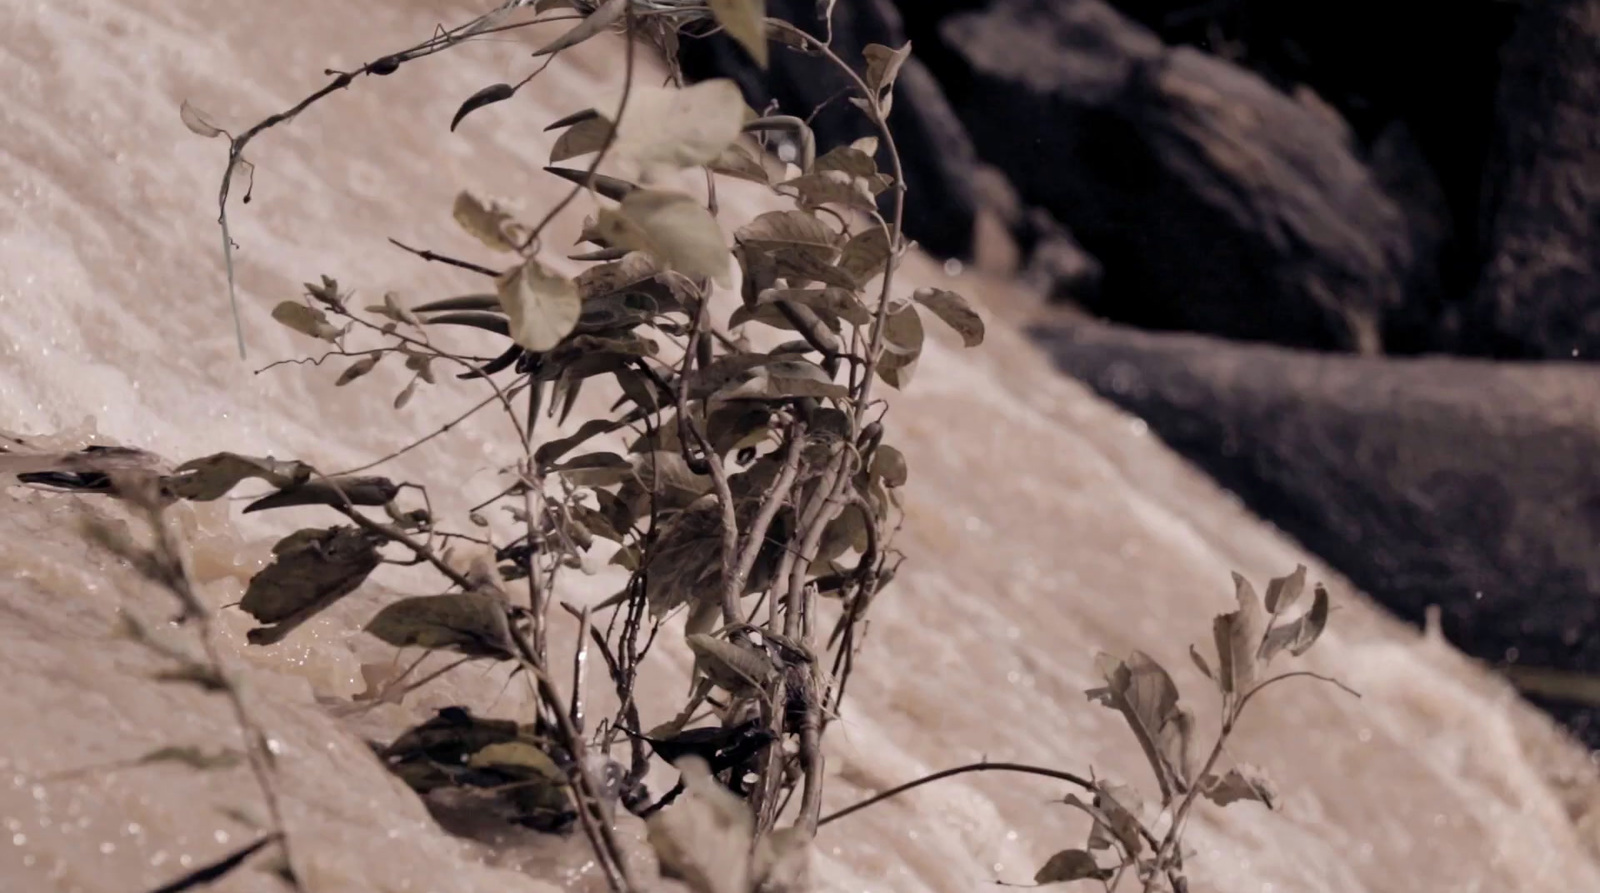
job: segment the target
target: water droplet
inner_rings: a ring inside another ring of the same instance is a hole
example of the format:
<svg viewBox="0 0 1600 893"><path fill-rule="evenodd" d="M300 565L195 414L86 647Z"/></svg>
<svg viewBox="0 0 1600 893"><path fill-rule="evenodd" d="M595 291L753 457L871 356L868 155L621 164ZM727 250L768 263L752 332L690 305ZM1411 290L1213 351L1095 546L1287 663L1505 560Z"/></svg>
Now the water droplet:
<svg viewBox="0 0 1600 893"><path fill-rule="evenodd" d="M964 267L961 261L954 258L946 260L943 265L944 272L947 276L954 277L960 275L963 271Z"/></svg>
<svg viewBox="0 0 1600 893"><path fill-rule="evenodd" d="M139 835L142 831L142 826L135 822L130 822L126 827L126 833L131 836Z"/></svg>
<svg viewBox="0 0 1600 893"><path fill-rule="evenodd" d="M1358 733L1358 740L1364 743L1370 742L1372 738L1372 731L1367 728L1361 728Z"/></svg>
<svg viewBox="0 0 1600 893"><path fill-rule="evenodd" d="M1130 419L1129 427L1134 436L1145 436L1148 432L1148 425L1146 421L1138 418Z"/></svg>
<svg viewBox="0 0 1600 893"><path fill-rule="evenodd" d="M230 838L227 830L219 829L214 832L213 836L217 843L222 844L226 844Z"/></svg>
<svg viewBox="0 0 1600 893"><path fill-rule="evenodd" d="M114 853L116 848L116 844L110 841L104 841L99 846L99 851L103 854L108 855Z"/></svg>
<svg viewBox="0 0 1600 893"><path fill-rule="evenodd" d="M25 834L18 832L12 836L12 844L19 847L25 845L27 841L27 838Z"/></svg>

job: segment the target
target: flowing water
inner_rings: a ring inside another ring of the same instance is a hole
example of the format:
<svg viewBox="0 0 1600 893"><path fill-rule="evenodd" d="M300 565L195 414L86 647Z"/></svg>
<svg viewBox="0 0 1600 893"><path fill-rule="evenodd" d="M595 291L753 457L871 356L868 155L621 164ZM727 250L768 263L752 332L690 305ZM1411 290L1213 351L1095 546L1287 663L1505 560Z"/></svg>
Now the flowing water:
<svg viewBox="0 0 1600 893"><path fill-rule="evenodd" d="M1096 651L1145 650L1169 667L1211 734L1216 698L1184 653L1231 604L1231 569L1260 581L1304 563L1333 589L1339 610L1305 668L1342 678L1361 698L1309 681L1280 686L1244 721L1227 759L1262 765L1282 789L1281 808L1200 806L1188 840L1197 892L1600 890L1595 779L1588 759L1500 684L1447 648L1387 620L1361 595L1170 454L1137 423L1059 378L996 313L987 345L970 352L934 339L908 393L894 399L889 438L910 458L904 571L879 601L841 720L830 733L828 809L931 771L984 758L1039 763L1153 786L1116 714L1087 702ZM224 2L135 0L0 1L0 430L29 435L31 448L118 441L179 460L221 449L307 459L322 468L354 467L441 426L485 393L451 381L394 411L406 374L392 363L342 390L325 367L262 365L304 353L309 342L270 321L269 308L324 273L370 297L392 289L411 302L479 289L471 274L407 257L383 239L481 257L448 216L460 188L503 196L535 215L562 193L539 169L551 143L543 123L584 107L622 76L619 43L601 39L564 56L513 101L479 111L452 135L446 126L458 102L480 87L528 72L528 35L483 41L354 85L254 143L255 194L231 211L249 361L240 362L227 312L215 197L226 148L186 131L177 112L185 98L232 131L292 105L338 70L393 51L479 10L441 0ZM161 664L115 632L119 610L155 623L175 609L169 598L81 537L80 520L117 513L100 503L9 486L0 497L0 891L127 892L152 887L253 837L259 801L246 771L114 765L163 746L229 743L237 732L218 697L148 678ZM352 629L390 592L426 592L424 578L398 570L275 647L246 649L240 612L221 610L227 649L249 672L251 698L280 758L287 819L302 870L314 891L600 889L583 851L453 818L454 837L372 759L358 735L384 736L450 702L508 716L522 703L502 672L457 671L409 700L356 717L336 717L392 654ZM1022 881L1055 849L1081 844L1087 822L1059 802L1066 790L1042 779L976 773L927 787L822 829L820 877L830 891L975 891ZM495 492L515 442L503 417L482 413L384 467L393 477L428 482L435 510L447 516ZM236 600L275 536L315 511L260 520L222 502L181 513L204 597L217 606ZM644 693L645 725L670 717L687 686L687 657L674 648ZM735 187L721 196L725 220L746 219L774 201ZM563 597L592 602L617 584L608 574L573 575ZM228 877L217 889L273 891L278 881L253 868ZM936 265L913 258L904 287L951 283ZM997 285L959 278L954 284L989 307ZM586 207L561 218L554 244L570 244Z"/></svg>

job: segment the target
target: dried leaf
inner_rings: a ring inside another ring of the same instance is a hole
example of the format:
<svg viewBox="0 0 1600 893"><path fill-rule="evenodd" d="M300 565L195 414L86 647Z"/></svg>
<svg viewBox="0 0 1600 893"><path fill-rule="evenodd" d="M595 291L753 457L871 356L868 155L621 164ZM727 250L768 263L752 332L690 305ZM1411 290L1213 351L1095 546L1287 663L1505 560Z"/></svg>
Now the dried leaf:
<svg viewBox="0 0 1600 893"><path fill-rule="evenodd" d="M919 288L913 294L913 300L928 308L941 320L961 335L964 345L969 348L977 346L984 341L985 327L982 319L972 309L964 297L953 291L931 288Z"/></svg>
<svg viewBox="0 0 1600 893"><path fill-rule="evenodd" d="M1100 868L1091 853L1083 849L1067 849L1056 853L1035 873L1034 880L1038 885L1086 879L1101 880L1108 880L1116 873L1112 870Z"/></svg>
<svg viewBox="0 0 1600 893"><path fill-rule="evenodd" d="M1184 774L1192 722L1178 707L1179 694L1170 676L1155 660L1136 650L1125 663L1102 653L1096 657L1097 668L1106 682L1106 686L1086 691L1091 700L1121 713L1140 745L1158 781L1165 802L1187 789L1188 779Z"/></svg>
<svg viewBox="0 0 1600 893"><path fill-rule="evenodd" d="M849 393L848 387L835 382L816 364L797 359L772 361L757 368L741 381L717 392L712 401L747 400L784 400L807 397L829 399L845 399Z"/></svg>
<svg viewBox="0 0 1600 893"><path fill-rule="evenodd" d="M497 291L501 306L509 319L511 335L515 342L528 351L539 353L551 350L574 330L583 311L583 302L573 281L548 269L536 259L531 258L497 281Z"/></svg>
<svg viewBox="0 0 1600 893"><path fill-rule="evenodd" d="M373 353L362 358L353 363L342 372L336 381L335 385L341 387L371 372L380 360L382 353Z"/></svg>
<svg viewBox="0 0 1600 893"><path fill-rule="evenodd" d="M877 373L887 384L901 390L910 382L926 336L915 304L907 302L887 314L884 325L884 348L877 365Z"/></svg>
<svg viewBox="0 0 1600 893"><path fill-rule="evenodd" d="M1254 801L1263 803L1270 809L1275 809L1278 798L1276 787L1260 768L1247 764L1241 764L1220 778L1214 775L1207 776L1201 783L1201 789L1205 796L1219 805L1225 806L1236 801Z"/></svg>
<svg viewBox="0 0 1600 893"><path fill-rule="evenodd" d="M180 116L183 123L191 132L206 138L212 138L223 135L224 131L210 122L209 117L193 106L185 99L180 105Z"/></svg>
<svg viewBox="0 0 1600 893"><path fill-rule="evenodd" d="M780 189L788 189L805 208L832 204L868 213L876 211L876 202L869 182L839 170L812 171L777 184Z"/></svg>
<svg viewBox="0 0 1600 893"><path fill-rule="evenodd" d="M782 249L800 249L813 255L824 262L830 261L838 250L839 234L811 214L803 211L774 211L761 214L735 231L735 239L739 244L764 251L776 251Z"/></svg>
<svg viewBox="0 0 1600 893"><path fill-rule="evenodd" d="M730 79L719 78L703 81L682 89L644 85L635 85L619 127L611 155L620 163L637 166L641 171L672 170L705 165L717 160L742 132L746 107L737 84Z"/></svg>
<svg viewBox="0 0 1600 893"><path fill-rule="evenodd" d="M1312 605L1308 612L1292 622L1272 627L1262 642L1257 653L1257 659L1264 664L1286 648L1294 657L1304 654L1316 641L1325 629L1329 617L1330 605L1328 593L1319 583L1315 588Z"/></svg>
<svg viewBox="0 0 1600 893"><path fill-rule="evenodd" d="M751 646L734 643L706 634L693 634L685 637L685 642L696 657L695 664L697 670L717 685L734 695L749 694L759 691L778 669L765 653Z"/></svg>
<svg viewBox="0 0 1600 893"><path fill-rule="evenodd" d="M334 506L347 504L367 506L381 506L389 504L399 492L400 487L386 477L349 475L326 479L321 478L285 488L251 503L242 513L248 513L291 506L322 505Z"/></svg>
<svg viewBox="0 0 1600 893"><path fill-rule="evenodd" d="M609 120L602 115L577 122L563 132L552 148L549 160L550 164L601 151L613 137L613 126Z"/></svg>
<svg viewBox="0 0 1600 893"><path fill-rule="evenodd" d="M819 313L838 318L855 325L865 325L871 322L873 316L849 290L835 287L825 287L821 289L766 289L758 295L758 304L788 302L808 307Z"/></svg>
<svg viewBox="0 0 1600 893"><path fill-rule="evenodd" d="M509 659L515 655L511 643L504 599L496 594L475 591L401 599L383 608L365 627L366 632L387 643L399 647L413 646L439 650L452 650L466 655Z"/></svg>
<svg viewBox="0 0 1600 893"><path fill-rule="evenodd" d="M670 808L655 814L648 821L648 838L658 857L663 877L680 880L696 893L751 893L750 850L753 824L748 805L716 782L704 760L697 756L684 756L675 764L682 774L685 794Z"/></svg>
<svg viewBox="0 0 1600 893"><path fill-rule="evenodd" d="M463 103L453 117L450 124L450 131L454 132L461 121L470 113L484 106L506 100L515 95L516 88L506 83L498 83L483 88L476 92Z"/></svg>
<svg viewBox="0 0 1600 893"><path fill-rule="evenodd" d="M1266 623L1261 604L1252 586L1245 578L1235 572L1234 577L1238 610L1215 617L1213 625L1214 638L1218 653L1217 678L1224 694L1245 694L1252 688L1257 676L1256 655Z"/></svg>
<svg viewBox="0 0 1600 893"><path fill-rule="evenodd" d="M322 310L314 308L297 301L282 301L272 311L272 318L281 324L303 334L329 342L335 342L342 334L341 330L332 325L327 316Z"/></svg>
<svg viewBox="0 0 1600 893"><path fill-rule="evenodd" d="M886 487L893 488L904 486L908 480L908 466L904 456L898 449L881 443L873 457L870 469L870 476L883 482Z"/></svg>
<svg viewBox="0 0 1600 893"><path fill-rule="evenodd" d="M410 402L416 391L419 378L413 378L396 396L393 402L393 408L397 410L402 409Z"/></svg>
<svg viewBox="0 0 1600 893"><path fill-rule="evenodd" d="M576 457L566 462L549 466L548 473L560 474L568 481L578 486L599 487L612 486L634 477L634 464L619 455L609 452L597 452Z"/></svg>
<svg viewBox="0 0 1600 893"><path fill-rule="evenodd" d="M1205 659L1198 651L1192 643L1189 648L1189 654L1194 665L1209 679L1216 681L1216 677L1208 663Z"/></svg>
<svg viewBox="0 0 1600 893"><path fill-rule="evenodd" d="M189 461L177 467L164 483L175 496L192 501L211 501L221 498L240 482L249 478L259 478L280 489L299 485L308 481L312 473L311 467L301 462L277 460L271 457L259 458L228 452L221 452Z"/></svg>
<svg viewBox="0 0 1600 893"><path fill-rule="evenodd" d="M718 224L708 211L687 194L639 188L628 194L617 209L602 208L596 226L597 232L609 243L623 248L648 252L664 265L693 278L709 277L725 287L731 287L730 253Z"/></svg>
<svg viewBox="0 0 1600 893"><path fill-rule="evenodd" d="M626 420L592 419L583 424L578 431L567 437L549 441L543 444L536 450L534 458L539 465L546 466L558 459L569 451L595 437L609 433L625 426Z"/></svg>
<svg viewBox="0 0 1600 893"><path fill-rule="evenodd" d="M876 163L872 156L853 145L836 147L817 159L814 164L814 171L839 171L853 178L870 179L875 178L878 173Z"/></svg>
<svg viewBox="0 0 1600 893"><path fill-rule="evenodd" d="M354 527L340 526L326 529L313 528L302 529L284 538L274 545L275 560L252 578L238 606L264 625L248 632L247 637L252 644L265 645L281 641L291 631L357 588L380 563L378 543L372 535Z"/></svg>
<svg viewBox="0 0 1600 893"><path fill-rule="evenodd" d="M464 230L490 249L505 252L516 252L527 230L513 218L511 214L496 203L486 203L469 192L461 191L455 200L452 211L454 219Z"/></svg>
<svg viewBox="0 0 1600 893"><path fill-rule="evenodd" d="M1265 610L1275 617L1292 608L1304 592L1307 570L1304 565L1297 565L1291 575L1270 579L1265 596Z"/></svg>
<svg viewBox="0 0 1600 893"><path fill-rule="evenodd" d="M727 147L708 167L714 172L766 185L770 185L774 178L774 171L769 168L769 157L754 141L747 137L741 137Z"/></svg>
<svg viewBox="0 0 1600 893"><path fill-rule="evenodd" d="M843 248L838 264L839 268L847 273L859 286L863 286L873 278L885 271L890 255L888 234L882 227L873 226L862 231L850 239Z"/></svg>
<svg viewBox="0 0 1600 893"><path fill-rule="evenodd" d="M893 85L903 64L911 56L912 44L908 42L898 49L894 49L878 44L870 44L863 49L863 55L867 62L867 70L864 77L867 86L880 96Z"/></svg>
<svg viewBox="0 0 1600 893"><path fill-rule="evenodd" d="M764 19L766 5L765 0L708 0L708 5L714 17L732 39L743 47L762 70L767 69L769 58Z"/></svg>

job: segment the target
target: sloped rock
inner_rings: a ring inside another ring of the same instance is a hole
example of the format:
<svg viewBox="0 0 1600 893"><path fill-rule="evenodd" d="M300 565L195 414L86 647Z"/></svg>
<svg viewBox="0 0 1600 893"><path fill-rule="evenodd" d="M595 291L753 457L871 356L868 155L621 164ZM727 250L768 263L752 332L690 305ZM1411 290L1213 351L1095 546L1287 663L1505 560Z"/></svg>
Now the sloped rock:
<svg viewBox="0 0 1600 893"><path fill-rule="evenodd" d="M1228 343L1207 337L1152 334L1090 324L1038 330L1037 334L1060 367L1147 422L1156 434L1400 615L1419 622L1428 604L1443 606L1445 632L1468 652L1485 659L1592 672L1600 670L1600 463L1600 385L1589 368L1575 364L1506 364L1442 358L1399 360L1338 356ZM1592 741L1600 740L1589 710L1560 712Z"/></svg>

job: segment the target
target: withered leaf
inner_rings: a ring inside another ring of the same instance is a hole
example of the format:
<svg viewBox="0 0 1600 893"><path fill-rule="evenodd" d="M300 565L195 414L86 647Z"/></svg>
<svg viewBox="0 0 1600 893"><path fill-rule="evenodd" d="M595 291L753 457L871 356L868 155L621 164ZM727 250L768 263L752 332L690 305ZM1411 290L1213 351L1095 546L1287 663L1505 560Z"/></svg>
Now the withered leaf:
<svg viewBox="0 0 1600 893"><path fill-rule="evenodd" d="M1093 701L1121 713L1140 745L1158 781L1164 802L1187 789L1189 780L1185 773L1193 719L1178 707L1179 694L1170 676L1155 660L1136 650L1126 662L1104 654L1097 655L1097 668L1106 682L1105 686L1088 690L1087 695Z"/></svg>
<svg viewBox="0 0 1600 893"><path fill-rule="evenodd" d="M363 357L354 362L342 372L336 381L336 385L341 387L371 372L375 367L381 358L382 353L374 353Z"/></svg>
<svg viewBox="0 0 1600 893"><path fill-rule="evenodd" d="M882 227L872 226L853 236L844 247L838 263L839 268L849 275L859 286L864 285L874 277L883 273L890 256L888 233Z"/></svg>
<svg viewBox="0 0 1600 893"><path fill-rule="evenodd" d="M877 372L886 383L897 389L903 389L911 381L926 336L915 304L907 302L890 310L885 319L883 351L878 361Z"/></svg>
<svg viewBox="0 0 1600 893"><path fill-rule="evenodd" d="M1219 805L1225 806L1236 801L1247 800L1261 802L1270 809L1275 809L1278 798L1276 787L1260 768L1247 764L1241 764L1222 776L1208 775L1201 783L1201 789L1204 795Z"/></svg>
<svg viewBox="0 0 1600 893"><path fill-rule="evenodd" d="M627 424L625 419L612 420L608 419L591 419L583 424L579 429L570 436L545 442L535 452L535 461L541 465L549 465L574 448L595 437L617 430Z"/></svg>
<svg viewBox="0 0 1600 893"><path fill-rule="evenodd" d="M853 291L858 287L854 278L833 263L823 260L811 251L799 248L785 248L772 253L771 257L779 274L789 280L789 285L798 287L812 281Z"/></svg>
<svg viewBox="0 0 1600 893"><path fill-rule="evenodd" d="M714 172L769 186L774 178L773 171L769 169L768 158L759 146L747 137L742 137L729 145L708 167Z"/></svg>
<svg viewBox="0 0 1600 893"><path fill-rule="evenodd" d="M1264 664L1286 648L1294 657L1304 654L1318 639L1326 627L1330 609L1329 597L1325 588L1319 583L1315 588L1311 608L1302 616L1289 623L1273 626L1262 641L1256 657Z"/></svg>
<svg viewBox="0 0 1600 893"><path fill-rule="evenodd" d="M764 19L766 2L762 0L708 0L708 5L716 21L721 25L731 38L746 50L761 69L766 69L768 64L768 49Z"/></svg>
<svg viewBox="0 0 1600 893"><path fill-rule="evenodd" d="M598 152L613 138L613 125L607 117L597 116L580 121L567 128L553 145L549 158L550 164Z"/></svg>
<svg viewBox="0 0 1600 893"><path fill-rule="evenodd" d="M205 114L185 100L180 105L180 116L183 123L191 132L206 138L212 138L223 135L224 131L210 122Z"/></svg>
<svg viewBox="0 0 1600 893"><path fill-rule="evenodd" d="M274 320L287 327L303 334L329 342L335 342L343 332L332 325L325 312L297 301L283 301L274 307L271 315Z"/></svg>
<svg viewBox="0 0 1600 893"><path fill-rule="evenodd" d="M449 129L452 133L466 116L479 108L511 98L515 95L516 88L506 83L498 83L480 89L463 103L452 118Z"/></svg>
<svg viewBox="0 0 1600 893"><path fill-rule="evenodd" d="M668 170L700 166L714 162L739 137L743 126L746 107L737 84L729 79L716 77L682 88L635 85L619 127L612 154L620 163L637 166L641 171Z"/></svg>
<svg viewBox="0 0 1600 893"><path fill-rule="evenodd" d="M573 281L550 270L537 260L532 258L497 280L497 292L501 306L507 315L513 340L526 350L537 353L552 349L574 330L583 311L582 300Z"/></svg>
<svg viewBox="0 0 1600 893"><path fill-rule="evenodd" d="M754 647L727 641L702 633L686 636L685 642L696 657L695 664L697 669L719 687L735 695L757 692L778 669L769 656Z"/></svg>
<svg viewBox="0 0 1600 893"><path fill-rule="evenodd" d="M760 366L739 382L714 394L713 400L784 400L802 397L843 399L849 395L849 387L835 382L816 364L801 359L773 360Z"/></svg>
<svg viewBox="0 0 1600 893"><path fill-rule="evenodd" d="M892 87L902 66L910 56L913 47L909 41L896 50L879 44L870 44L863 49L863 55L867 61L867 69L864 79L868 87L880 95L885 91Z"/></svg>
<svg viewBox="0 0 1600 893"><path fill-rule="evenodd" d="M596 452L583 455L549 467L547 472L560 474L568 481L578 486L601 487L615 485L634 476L634 465L624 458L612 452Z"/></svg>
<svg viewBox="0 0 1600 893"><path fill-rule="evenodd" d="M730 267L731 256L718 223L705 208L688 195L663 190L637 189L626 196L617 209L605 208L601 210L595 229L608 243L628 249L648 252L663 264L692 278L709 277L725 287L731 286Z"/></svg>
<svg viewBox="0 0 1600 893"><path fill-rule="evenodd" d="M1217 681L1224 693L1242 695L1251 691L1257 676L1256 655L1266 623L1261 604L1252 585L1242 576L1234 573L1238 610L1217 616L1213 623L1214 638L1218 653Z"/></svg>
<svg viewBox="0 0 1600 893"><path fill-rule="evenodd" d="M826 287L819 289L774 288L762 291L758 296L758 305L783 301L808 307L820 313L839 318L855 325L865 325L872 321L872 315L867 309L849 290L835 287Z"/></svg>
<svg viewBox="0 0 1600 893"><path fill-rule="evenodd" d="M251 457L229 452L221 452L192 460L177 467L165 482L175 496L193 501L213 501L225 495L240 482L249 478L259 478L276 487L285 488L305 483L311 477L312 469L303 462Z"/></svg>
<svg viewBox="0 0 1600 893"><path fill-rule="evenodd" d="M397 410L402 409L408 404L414 395L420 378L413 378L396 396L393 401L393 408Z"/></svg>
<svg viewBox="0 0 1600 893"><path fill-rule="evenodd" d="M895 447L881 443L873 457L870 472L871 477L882 480L885 486L892 488L904 486L908 479L909 472L907 463L902 453Z"/></svg>
<svg viewBox="0 0 1600 893"><path fill-rule="evenodd" d="M913 299L933 312L937 317L961 335L964 344L967 348L978 346L984 340L985 328L983 321L962 296L955 292L943 289L919 288L913 294Z"/></svg>
<svg viewBox="0 0 1600 893"><path fill-rule="evenodd" d="M505 252L516 251L527 229L517 222L509 212L492 202L486 202L469 192L463 191L458 194L453 206L452 213L455 220L464 230L490 249Z"/></svg>
<svg viewBox="0 0 1600 893"><path fill-rule="evenodd" d="M835 205L869 213L877 208L868 180L852 177L849 173L839 170L826 170L807 173L778 184L779 189L786 189L806 207L826 205Z"/></svg>
<svg viewBox="0 0 1600 893"><path fill-rule="evenodd" d="M364 631L387 643L399 647L413 646L436 650L452 650L466 655L504 659L514 658L506 612L506 603L501 596L488 592L474 591L440 595L408 597L386 606L368 622Z"/></svg>
<svg viewBox="0 0 1600 893"><path fill-rule="evenodd" d="M1099 867L1091 853L1083 849L1068 849L1055 853L1036 873L1033 880L1039 885L1086 879L1101 880L1108 880L1114 875L1114 871Z"/></svg>
<svg viewBox="0 0 1600 893"><path fill-rule="evenodd" d="M345 505L380 506L388 504L398 494L400 487L387 478L380 476L342 476L329 479L320 478L286 488L255 501L245 508L244 513L293 506L316 505Z"/></svg>
<svg viewBox="0 0 1600 893"><path fill-rule="evenodd" d="M374 535L353 527L340 526L325 529L311 528L299 530L274 545L275 560L252 578L238 606L264 625L252 630L246 636L252 644L265 645L280 641L291 631L357 588L380 563L379 544Z"/></svg>
<svg viewBox="0 0 1600 893"><path fill-rule="evenodd" d="M782 249L801 249L825 262L831 260L837 250L839 234L811 214L803 211L774 211L761 214L735 231L735 238L740 244L765 251L774 251Z"/></svg>
<svg viewBox="0 0 1600 893"><path fill-rule="evenodd" d="M1275 616L1279 615L1293 607L1303 593L1307 570L1304 565L1297 565L1291 575L1270 579L1265 596L1265 608L1268 613Z"/></svg>
<svg viewBox="0 0 1600 893"><path fill-rule="evenodd" d="M814 166L815 171L840 171L854 178L871 179L878 174L876 163L870 154L853 145L838 146L816 159Z"/></svg>

